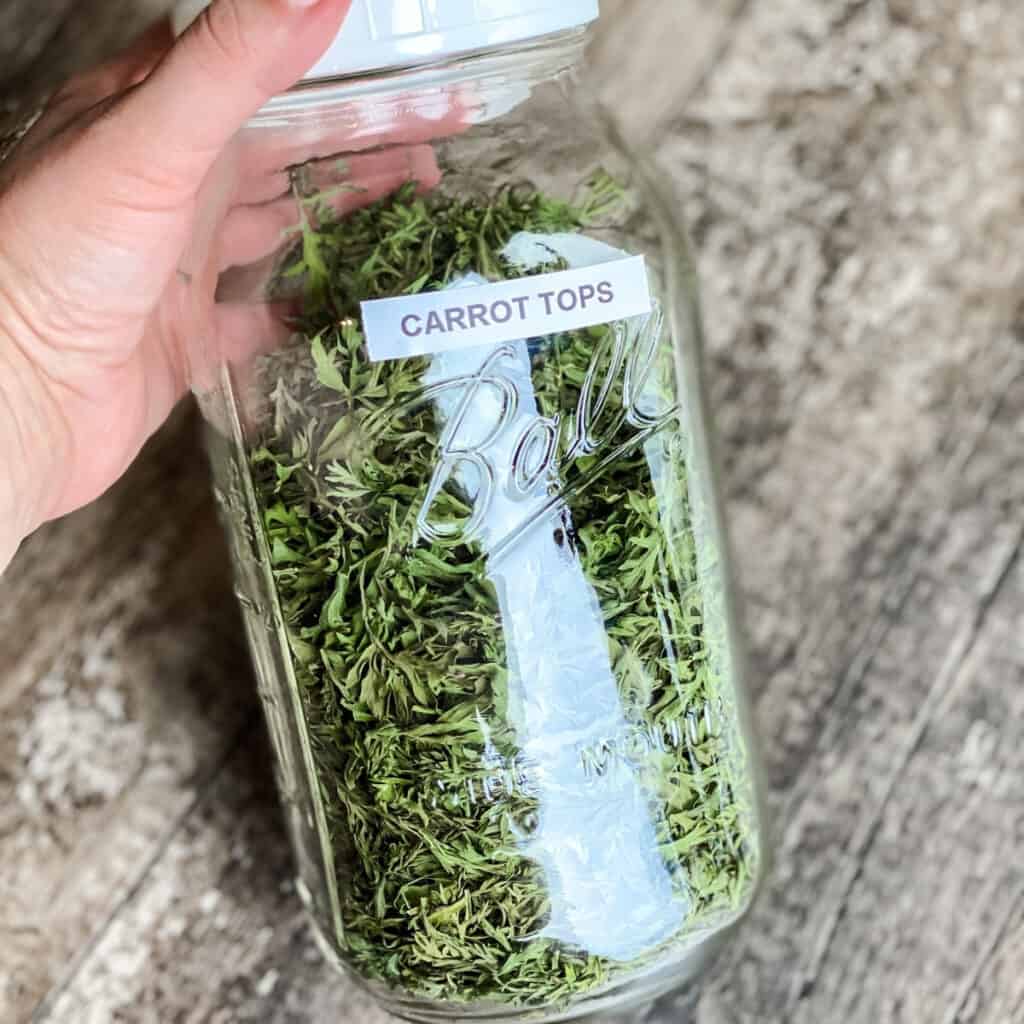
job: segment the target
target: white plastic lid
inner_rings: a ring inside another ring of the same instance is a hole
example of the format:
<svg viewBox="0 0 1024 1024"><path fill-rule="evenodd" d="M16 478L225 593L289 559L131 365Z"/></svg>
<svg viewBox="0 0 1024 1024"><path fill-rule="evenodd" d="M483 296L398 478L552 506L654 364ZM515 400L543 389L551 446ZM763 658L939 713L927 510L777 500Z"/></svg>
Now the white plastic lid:
<svg viewBox="0 0 1024 1024"><path fill-rule="evenodd" d="M586 25L599 17L599 0L355 0L340 34L317 65L307 75L305 80L347 75L434 61L450 56L523 41ZM179 0L172 17L176 33L184 30L211 0Z"/></svg>

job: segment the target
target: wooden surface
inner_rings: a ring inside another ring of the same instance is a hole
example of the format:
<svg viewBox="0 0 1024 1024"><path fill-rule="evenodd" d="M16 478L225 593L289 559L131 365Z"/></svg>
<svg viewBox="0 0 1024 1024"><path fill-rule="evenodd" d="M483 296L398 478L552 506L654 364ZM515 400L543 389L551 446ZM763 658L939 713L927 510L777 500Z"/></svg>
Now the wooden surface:
<svg viewBox="0 0 1024 1024"><path fill-rule="evenodd" d="M716 1024L1013 1024L1024 1021L1024 576L1024 350L1020 338L1024 172L1019 111L1024 93L1024 6L1001 0L605 0L611 18L593 53L605 88L685 189L699 250L730 504L753 640L759 723L771 787L776 869L748 929L698 994L651 1010L648 1019ZM268 771L267 754L191 414L185 412L159 436L127 479L98 505L33 537L0 587L0 1021L45 1023L382 1021L382 1015L323 967L301 919ZM159 0L8 0L0 14L0 103L6 110L117 41L159 7Z"/></svg>

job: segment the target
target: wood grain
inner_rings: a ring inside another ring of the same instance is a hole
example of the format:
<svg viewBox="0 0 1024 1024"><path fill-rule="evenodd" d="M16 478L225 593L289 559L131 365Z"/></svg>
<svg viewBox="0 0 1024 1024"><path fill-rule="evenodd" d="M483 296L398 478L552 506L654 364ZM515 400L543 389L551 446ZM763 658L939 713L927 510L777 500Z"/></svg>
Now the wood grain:
<svg viewBox="0 0 1024 1024"><path fill-rule="evenodd" d="M0 619L0 651L8 667L0 688L0 1020L25 1020L46 992L65 976L133 890L144 881L155 856L178 830L242 729L251 730L255 709L251 676L232 602L226 560L191 416L180 416L150 447L128 478L93 509L41 532L27 545L4 580Z"/></svg>
<svg viewBox="0 0 1024 1024"><path fill-rule="evenodd" d="M729 500L753 640L759 722L771 786L777 867L749 926L702 990L641 1015L656 1024L693 1018L701 1024L1017 1024L1024 1021L1024 811L1021 509L1024 505L1024 346L1019 335L1024 173L1017 109L1024 90L1024 9L993 0L770 0L710 5L697 0L605 0L607 20L592 49L594 81L672 174L697 238ZM381 1014L323 966L299 915L230 589L190 414L182 414L153 444L130 476L98 505L34 537L2 582L0 720L0 1021L382 1021ZM10 0L0 17L0 106L10 110L72 68L118 46L160 3Z"/></svg>

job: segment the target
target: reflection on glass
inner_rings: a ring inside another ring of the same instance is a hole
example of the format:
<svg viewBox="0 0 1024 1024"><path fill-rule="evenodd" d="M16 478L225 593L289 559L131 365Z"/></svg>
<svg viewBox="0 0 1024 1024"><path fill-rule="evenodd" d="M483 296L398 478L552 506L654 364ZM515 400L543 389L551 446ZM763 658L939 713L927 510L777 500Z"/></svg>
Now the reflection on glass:
<svg viewBox="0 0 1024 1024"><path fill-rule="evenodd" d="M535 821L519 838L520 851L543 867L551 904L547 922L535 937L557 940L611 960L630 961L649 951L677 931L688 910L660 853L652 815L652 796L625 758L596 770L585 752L631 732L610 660L603 611L579 560L571 511L559 497L561 485L552 455L557 453L558 423L542 418L534 392L529 346L525 340L493 348L473 348L436 355L425 378L445 429L442 446L464 491L483 512L472 523L486 558L488 577L498 593L508 664L508 718L520 748L520 760L537 807ZM470 274L453 283L456 288L487 283ZM552 437L553 444L529 446L531 435ZM548 241L545 263L558 253L557 239ZM591 255L608 258L607 248L591 242ZM546 472L521 465L531 456ZM444 481L449 468L441 461L438 480ZM502 760L488 743L488 753L495 764ZM512 252L523 251L522 240L513 239ZM574 238L573 249L586 251ZM516 544L503 543L515 533Z"/></svg>

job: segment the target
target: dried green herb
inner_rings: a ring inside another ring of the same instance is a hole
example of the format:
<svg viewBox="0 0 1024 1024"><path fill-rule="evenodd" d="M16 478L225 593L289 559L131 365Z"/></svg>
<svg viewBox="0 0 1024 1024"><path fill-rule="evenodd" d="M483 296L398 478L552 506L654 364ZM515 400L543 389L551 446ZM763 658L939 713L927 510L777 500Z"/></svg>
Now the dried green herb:
<svg viewBox="0 0 1024 1024"><path fill-rule="evenodd" d="M584 231L616 207L620 192L606 179L595 181L578 206L511 187L487 198L422 197L411 186L338 222L314 206L284 274L301 279L305 296L298 345L266 359L258 378L270 410L249 455L327 820L340 894L344 956L362 975L416 996L456 1002L491 1000L523 1005L559 1003L608 983L635 966L551 936L558 886L530 850L544 812L536 765L522 757L500 601L479 541L429 545L416 528L435 471L442 425L436 405L421 400L431 359L369 363L360 327L359 302L445 287L470 271L494 281L523 275L502 253L518 233L552 234ZM554 532L597 596L626 735L606 736L572 753L584 767L568 788L592 785L624 769L645 793L659 860L682 910L678 928L642 956L645 962L668 955L699 931L731 919L750 899L756 852L752 798L734 704L715 552L694 527L687 477L688 441L676 416L638 438L638 426L623 419L624 385L615 376L615 325L530 341L533 384L540 413L560 419L558 446L565 528ZM603 435L597 451L579 445L575 411L594 371L610 381L594 432ZM444 523L466 522L474 499L454 474L442 488L431 513ZM653 373L664 393L675 393L670 359L657 359ZM631 842L628 835L584 834L594 848Z"/></svg>

